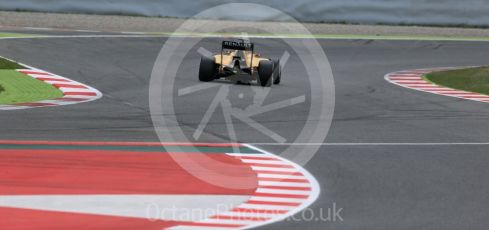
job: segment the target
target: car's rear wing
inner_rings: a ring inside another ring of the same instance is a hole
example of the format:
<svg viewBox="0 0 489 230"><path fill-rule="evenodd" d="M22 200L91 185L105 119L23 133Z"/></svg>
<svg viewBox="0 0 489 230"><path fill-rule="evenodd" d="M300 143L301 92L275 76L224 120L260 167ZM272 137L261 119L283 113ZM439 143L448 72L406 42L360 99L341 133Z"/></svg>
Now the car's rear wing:
<svg viewBox="0 0 489 230"><path fill-rule="evenodd" d="M254 44L243 39L239 39L238 41L224 41L222 42L221 53L221 64L223 60L223 51L226 49L238 50L243 51L251 51L251 56L250 67L252 67L253 60L254 54ZM219 69L222 73L224 67L222 64ZM251 73L253 73L253 68L250 69Z"/></svg>
<svg viewBox="0 0 489 230"><path fill-rule="evenodd" d="M238 50L253 51L254 49L254 44L250 42L247 42L243 40L244 41L223 41L222 44L222 49L229 49Z"/></svg>

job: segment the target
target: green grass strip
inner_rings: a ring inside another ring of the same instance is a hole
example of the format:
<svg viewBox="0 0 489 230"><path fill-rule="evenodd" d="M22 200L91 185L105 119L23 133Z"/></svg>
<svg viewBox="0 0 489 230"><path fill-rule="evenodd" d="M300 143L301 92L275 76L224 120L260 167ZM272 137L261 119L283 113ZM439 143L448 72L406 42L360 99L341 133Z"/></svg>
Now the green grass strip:
<svg viewBox="0 0 489 230"><path fill-rule="evenodd" d="M2 89L0 92L0 104L6 105L7 104L11 104L33 102L52 99L59 98L63 96L62 92L58 89L50 85L14 70L10 70L0 69L0 88Z"/></svg>
<svg viewBox="0 0 489 230"><path fill-rule="evenodd" d="M31 34L15 33L0 33L0 38L11 38L28 37L33 37L38 36L40 35Z"/></svg>
<svg viewBox="0 0 489 230"><path fill-rule="evenodd" d="M15 62L13 62L3 58L0 58L0 69L10 69L10 70L26 68L21 65Z"/></svg>
<svg viewBox="0 0 489 230"><path fill-rule="evenodd" d="M489 95L489 67L473 67L475 68L470 68L436 72L425 75L426 79L436 84L455 89L484 94Z"/></svg>
<svg viewBox="0 0 489 230"><path fill-rule="evenodd" d="M127 146L115 146L105 145L101 146L95 145L48 145L34 144L24 145L8 144L0 145L0 149L25 149L48 150L107 150L124 151L147 152L175 152L198 153L233 153L237 152L244 153L261 153L246 147L240 147L235 149L232 147L214 147L192 146Z"/></svg>

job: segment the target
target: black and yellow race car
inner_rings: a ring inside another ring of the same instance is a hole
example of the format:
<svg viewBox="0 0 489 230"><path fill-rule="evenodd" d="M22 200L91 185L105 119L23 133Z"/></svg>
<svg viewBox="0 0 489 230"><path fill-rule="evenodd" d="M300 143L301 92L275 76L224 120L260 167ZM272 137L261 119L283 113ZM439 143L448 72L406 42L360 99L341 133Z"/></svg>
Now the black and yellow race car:
<svg viewBox="0 0 489 230"><path fill-rule="evenodd" d="M250 84L255 82L264 87L269 87L273 84L279 84L281 80L281 73L280 60L278 59L274 60L261 57L261 55L254 52L254 44L243 39L239 39L235 41L223 41L220 54L216 54L210 57L202 55L199 70L199 80L206 82L218 79L226 79L236 83L245 84Z"/></svg>

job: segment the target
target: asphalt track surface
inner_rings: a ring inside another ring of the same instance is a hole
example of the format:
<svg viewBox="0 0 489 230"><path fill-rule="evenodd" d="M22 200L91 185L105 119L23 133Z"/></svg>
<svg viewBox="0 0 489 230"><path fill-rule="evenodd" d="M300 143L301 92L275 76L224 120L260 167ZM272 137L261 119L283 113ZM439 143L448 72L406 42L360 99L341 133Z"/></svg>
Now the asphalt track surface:
<svg viewBox="0 0 489 230"><path fill-rule="evenodd" d="M341 215L344 221L285 221L262 227L269 229L485 229L489 221L488 203L489 177L487 145L470 143L483 143L489 141L489 107L485 104L424 93L399 87L386 82L383 77L387 73L400 70L435 67L484 65L489 59L489 44L481 42L383 41L357 40L319 40L330 61L334 76L336 93L334 118L325 143L337 143L322 146L312 161L305 166L317 179L321 187L321 196L311 207L316 216L334 205L343 209ZM4 56L87 84L105 93L103 98L93 102L69 106L2 112L0 116L0 139L19 140L120 141L158 141L150 119L148 91L151 70L165 38L51 38L43 39L0 40L0 53ZM258 121L288 138L294 138L294 130L301 129L306 118L307 103L289 108L288 112L276 111L257 117ZM292 55L284 71L283 84L274 88L269 100L274 101L300 95L306 90L308 82L300 77L301 63ZM192 98L180 98L175 112L181 117L181 128L191 135L205 111L205 105L214 92L209 91ZM197 84L198 53L193 48L178 71L178 80L175 87L180 88ZM285 48L283 42L272 39L254 39L263 55L280 56ZM227 141L222 131L225 125L222 118L216 117L201 138L206 141ZM270 142L243 125L236 130L241 142ZM200 44L213 52L216 45L211 38ZM279 146L262 145L264 149L279 153L283 148ZM235 107L245 107L249 100L232 100ZM424 145L400 143L462 143L455 145ZM356 143L398 143L390 145L375 144L361 145ZM239 86L246 96L248 89Z"/></svg>

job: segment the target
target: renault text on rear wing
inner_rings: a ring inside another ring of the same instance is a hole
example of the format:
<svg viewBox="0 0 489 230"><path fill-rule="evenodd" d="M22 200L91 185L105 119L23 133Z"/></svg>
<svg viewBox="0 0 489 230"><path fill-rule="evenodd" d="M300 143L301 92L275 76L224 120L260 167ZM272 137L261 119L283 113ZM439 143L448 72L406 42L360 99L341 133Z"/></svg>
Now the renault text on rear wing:
<svg viewBox="0 0 489 230"><path fill-rule="evenodd" d="M243 50L253 50L254 46L253 43L247 42L228 41L223 41L222 44L222 49L226 49Z"/></svg>

